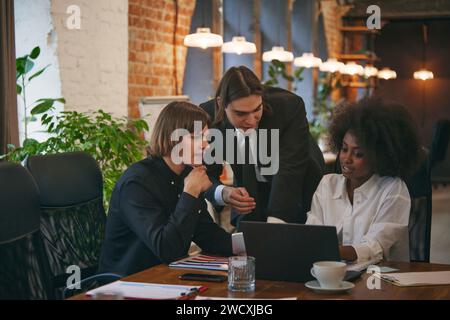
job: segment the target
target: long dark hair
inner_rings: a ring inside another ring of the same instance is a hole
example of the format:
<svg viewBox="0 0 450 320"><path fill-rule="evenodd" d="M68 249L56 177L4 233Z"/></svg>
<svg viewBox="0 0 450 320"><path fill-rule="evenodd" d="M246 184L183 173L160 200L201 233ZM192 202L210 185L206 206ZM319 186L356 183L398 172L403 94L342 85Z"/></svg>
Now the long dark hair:
<svg viewBox="0 0 450 320"><path fill-rule="evenodd" d="M232 67L225 73L220 82L215 97L215 115L214 124L220 124L226 119L225 110L228 105L235 100L240 98L247 97L251 95L256 95L263 96L263 86L257 76L248 68L244 66L240 66L238 67ZM264 111L269 111L270 107L263 102ZM218 103L218 98L220 98L220 103Z"/></svg>

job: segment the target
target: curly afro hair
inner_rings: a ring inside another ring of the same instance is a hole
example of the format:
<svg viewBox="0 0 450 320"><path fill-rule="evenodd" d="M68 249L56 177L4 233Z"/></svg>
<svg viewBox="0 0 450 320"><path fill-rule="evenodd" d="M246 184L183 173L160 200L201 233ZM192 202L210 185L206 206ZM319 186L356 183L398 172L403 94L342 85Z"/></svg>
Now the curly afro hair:
<svg viewBox="0 0 450 320"><path fill-rule="evenodd" d="M419 142L417 127L410 114L403 106L377 98L366 98L356 103L338 106L334 111L329 132L330 143L335 152L341 151L344 136L349 131L355 136L360 146L364 148L374 172L382 176L388 176L406 178L415 172L423 158L423 152Z"/></svg>

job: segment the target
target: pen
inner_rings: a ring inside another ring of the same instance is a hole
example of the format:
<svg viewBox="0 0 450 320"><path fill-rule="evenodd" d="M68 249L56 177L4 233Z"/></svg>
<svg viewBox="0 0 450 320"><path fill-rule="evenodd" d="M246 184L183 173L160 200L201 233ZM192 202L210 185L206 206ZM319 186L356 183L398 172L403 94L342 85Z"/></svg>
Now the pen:
<svg viewBox="0 0 450 320"><path fill-rule="evenodd" d="M181 293L181 295L178 300L189 300L193 298L193 297L199 293L199 289L194 287L195 288L191 288L189 292L186 293L186 292Z"/></svg>

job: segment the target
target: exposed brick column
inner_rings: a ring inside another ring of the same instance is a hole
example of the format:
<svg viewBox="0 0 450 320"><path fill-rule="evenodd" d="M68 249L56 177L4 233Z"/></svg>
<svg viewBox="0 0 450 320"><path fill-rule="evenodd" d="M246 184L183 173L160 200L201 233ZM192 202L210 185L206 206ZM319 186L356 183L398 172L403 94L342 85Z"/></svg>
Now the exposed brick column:
<svg viewBox="0 0 450 320"><path fill-rule="evenodd" d="M338 58L342 52L343 48L343 38L342 33L339 28L342 27L342 18L345 13L352 7L348 6L339 6L336 0L321 0L320 3L323 16L325 35L327 44L328 58ZM341 97L341 89L335 89L331 94L331 99L334 101L338 101Z"/></svg>
<svg viewBox="0 0 450 320"><path fill-rule="evenodd" d="M327 43L328 53L328 57L332 58L336 58L341 53L343 42L342 34L339 28L342 26L342 17L350 8L350 6L339 6L336 0L321 0L320 3L323 16L325 33Z"/></svg>
<svg viewBox="0 0 450 320"><path fill-rule="evenodd" d="M128 114L130 118L139 118L138 102L141 97L148 96L157 96L178 95L182 93L182 89L187 49L183 45L183 38L189 33L191 20L195 7L195 1L183 0L129 0L129 73ZM176 19L176 12L179 13ZM174 33L176 36L174 42Z"/></svg>

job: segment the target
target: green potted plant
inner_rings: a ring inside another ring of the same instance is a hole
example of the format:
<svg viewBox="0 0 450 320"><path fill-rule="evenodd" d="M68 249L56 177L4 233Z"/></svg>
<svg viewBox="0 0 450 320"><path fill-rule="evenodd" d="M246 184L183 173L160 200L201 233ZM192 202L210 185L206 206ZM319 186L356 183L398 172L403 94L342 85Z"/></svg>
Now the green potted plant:
<svg viewBox="0 0 450 320"><path fill-rule="evenodd" d="M0 159L5 159L9 161L20 162L30 155L47 154L76 151L83 151L92 155L97 161L103 173L105 206L108 204L112 191L117 180L129 165L143 158L146 142L143 137L148 128L148 124L143 120L130 120L125 117L118 118L100 109L93 112L82 113L74 111L65 111L57 115L53 113L56 102L65 103L64 98L52 99L40 99L28 107L26 100L26 88L29 83L43 73L48 66L30 75L34 65L34 60L38 58L40 50L37 46L29 55L17 59L17 94L24 101L25 111L31 108L31 116L35 119L27 118L23 120L26 128L29 121L36 121L38 116L41 123L50 137L46 141L40 142L29 137L27 132L22 146L9 145L7 154L0 156Z"/></svg>
<svg viewBox="0 0 450 320"><path fill-rule="evenodd" d="M36 115L44 113L53 108L56 102L65 103L65 98L47 98L39 99L28 105L27 96L27 88L32 81L44 73L50 65L48 65L38 71L34 71L35 63L36 59L39 57L41 52L40 47L35 47L30 53L16 59L16 88L17 94L22 102L24 110L24 116L23 120L24 124L24 144L27 143L29 122L36 121ZM28 116L28 112L31 108L31 116Z"/></svg>

